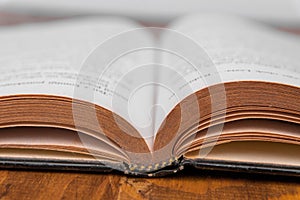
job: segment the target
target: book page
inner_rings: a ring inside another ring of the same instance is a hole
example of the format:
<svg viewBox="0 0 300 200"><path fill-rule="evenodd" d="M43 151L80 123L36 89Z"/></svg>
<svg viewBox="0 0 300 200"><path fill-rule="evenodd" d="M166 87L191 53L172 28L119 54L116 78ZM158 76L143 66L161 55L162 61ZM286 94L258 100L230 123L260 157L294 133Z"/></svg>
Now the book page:
<svg viewBox="0 0 300 200"><path fill-rule="evenodd" d="M144 124L148 125L150 120L148 115L144 113L146 108L152 106L152 89L147 89L136 95L136 101L130 104L127 97L129 96L133 77L131 75L125 79L123 77L135 68L142 64L153 62L153 56L151 52L133 52L125 56L119 56L127 52L128 48L135 49L140 43L150 46L153 42L150 36L145 32L140 32L130 37L136 39L134 44L130 39L126 40L123 38L118 39L118 34L140 27L135 23L125 19L111 18L98 18L96 17L84 19L71 19L54 22L49 22L41 24L31 24L0 28L0 52L1 56L0 61L0 96L27 94L39 94L63 96L91 102L101 106L114 112L124 118L138 129L144 137L148 137L152 136L152 130L150 131L150 125L145 128ZM109 43L109 39L117 37L113 44ZM150 74L144 74L148 78L153 76ZM143 74L138 75L139 78L143 79Z"/></svg>
<svg viewBox="0 0 300 200"><path fill-rule="evenodd" d="M165 110L164 116L156 117L156 119L161 119L156 122L156 130L161 124L166 115L185 97L199 90L214 84L221 83L246 80L263 81L287 84L300 87L300 70L299 66L300 60L299 54L300 50L300 37L291 34L278 31L270 27L238 17L233 16L206 14L183 17L168 27L187 39L186 44L180 43L177 35L173 34L167 34L162 37L162 48L171 49L180 55L176 55L165 52L161 57L162 63L178 73L181 81L173 79L174 75L171 73L165 73L163 79L170 80L168 85L176 86L178 95L166 90L160 90L158 97L165 97L158 99L159 103Z"/></svg>

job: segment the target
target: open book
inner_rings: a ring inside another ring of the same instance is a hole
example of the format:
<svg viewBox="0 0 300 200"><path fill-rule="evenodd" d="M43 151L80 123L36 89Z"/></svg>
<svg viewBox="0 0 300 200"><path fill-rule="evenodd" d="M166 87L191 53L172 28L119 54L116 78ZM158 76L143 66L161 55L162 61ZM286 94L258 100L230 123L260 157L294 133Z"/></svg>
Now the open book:
<svg viewBox="0 0 300 200"><path fill-rule="evenodd" d="M168 29L144 28L129 20L114 18L91 18L69 19L62 21L4 27L0 28L0 108L0 159L1 167L103 171L116 170L131 174L152 176L174 173L188 165L198 168L288 174L300 174L300 67L300 37L281 32L261 24L232 16L204 15L186 16L171 24Z"/></svg>

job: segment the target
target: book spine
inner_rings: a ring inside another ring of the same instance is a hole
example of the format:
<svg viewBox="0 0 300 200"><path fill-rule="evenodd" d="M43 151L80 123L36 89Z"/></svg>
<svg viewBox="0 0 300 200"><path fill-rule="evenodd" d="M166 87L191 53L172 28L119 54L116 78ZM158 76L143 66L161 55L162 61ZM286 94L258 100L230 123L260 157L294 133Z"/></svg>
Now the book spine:
<svg viewBox="0 0 300 200"><path fill-rule="evenodd" d="M129 175L144 176L152 177L157 176L162 176L164 175L177 173L178 171L183 169L183 165L180 164L183 158L173 157L168 160L157 163L155 163L151 165L131 164L128 164L124 163L125 167L124 173Z"/></svg>

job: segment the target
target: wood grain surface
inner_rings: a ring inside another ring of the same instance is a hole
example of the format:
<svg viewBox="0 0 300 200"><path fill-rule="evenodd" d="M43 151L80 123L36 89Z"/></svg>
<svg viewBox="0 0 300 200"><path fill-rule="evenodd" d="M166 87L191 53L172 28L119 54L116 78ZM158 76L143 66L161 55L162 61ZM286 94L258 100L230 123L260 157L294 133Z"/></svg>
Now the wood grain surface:
<svg viewBox="0 0 300 200"><path fill-rule="evenodd" d="M261 200L268 199L300 199L300 184L299 179L295 178L264 176L237 174L215 174L215 172L202 172L198 171L161 178L145 178L127 177L123 175L113 174L100 174L49 172L13 171L2 170L0 173L0 199L127 199L131 200L136 199L213 199L219 200L240 199L244 200L249 199Z"/></svg>

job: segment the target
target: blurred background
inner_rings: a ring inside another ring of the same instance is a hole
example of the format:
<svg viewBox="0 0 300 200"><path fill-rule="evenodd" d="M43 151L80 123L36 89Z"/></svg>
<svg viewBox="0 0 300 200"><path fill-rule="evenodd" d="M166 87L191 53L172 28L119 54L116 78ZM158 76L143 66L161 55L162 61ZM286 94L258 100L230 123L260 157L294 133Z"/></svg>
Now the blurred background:
<svg viewBox="0 0 300 200"><path fill-rule="evenodd" d="M146 26L164 26L176 18L186 14L206 12L223 13L237 14L268 23L275 26L286 29L296 30L300 29L300 0L211 0L124 0L51 0L0 0L0 24L4 25L34 21L40 21L86 15L111 15L131 18Z"/></svg>

